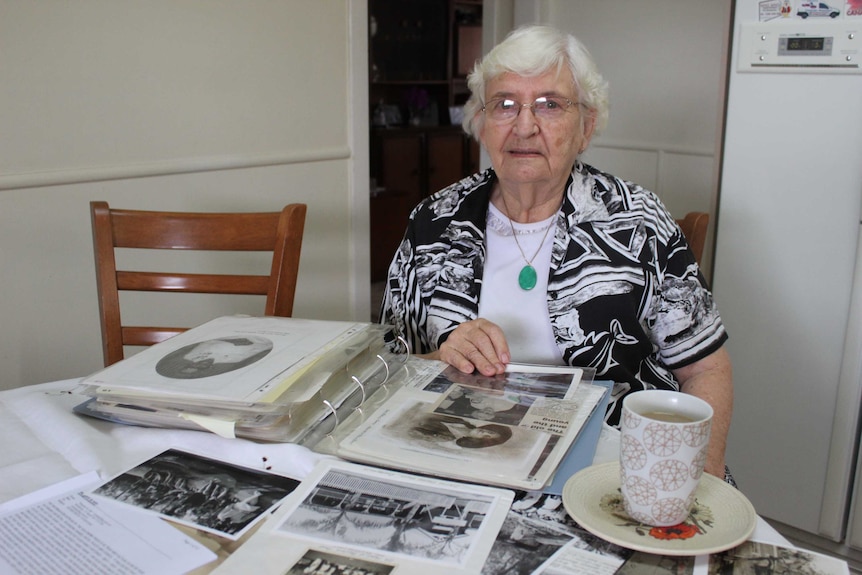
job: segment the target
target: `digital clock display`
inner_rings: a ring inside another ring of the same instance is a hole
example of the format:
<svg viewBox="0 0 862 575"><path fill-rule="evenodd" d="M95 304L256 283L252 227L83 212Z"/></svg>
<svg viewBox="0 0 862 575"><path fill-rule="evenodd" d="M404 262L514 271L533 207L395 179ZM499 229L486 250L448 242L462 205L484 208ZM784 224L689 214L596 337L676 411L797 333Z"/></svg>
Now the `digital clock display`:
<svg viewBox="0 0 862 575"><path fill-rule="evenodd" d="M792 37L787 39L787 43L786 47L787 51L807 51L805 52L815 51L822 52L825 47L825 37Z"/></svg>

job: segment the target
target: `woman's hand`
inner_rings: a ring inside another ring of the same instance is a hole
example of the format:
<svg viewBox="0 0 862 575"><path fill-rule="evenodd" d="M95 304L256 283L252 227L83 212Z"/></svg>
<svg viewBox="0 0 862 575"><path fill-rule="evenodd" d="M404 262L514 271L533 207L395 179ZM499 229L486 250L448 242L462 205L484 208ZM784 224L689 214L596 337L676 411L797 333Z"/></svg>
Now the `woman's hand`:
<svg viewBox="0 0 862 575"><path fill-rule="evenodd" d="M486 376L502 374L510 360L508 345L502 329L495 324L485 319L479 318L459 325L442 345L438 351L424 356L428 358L441 360L451 365L463 373L470 373L477 371Z"/></svg>

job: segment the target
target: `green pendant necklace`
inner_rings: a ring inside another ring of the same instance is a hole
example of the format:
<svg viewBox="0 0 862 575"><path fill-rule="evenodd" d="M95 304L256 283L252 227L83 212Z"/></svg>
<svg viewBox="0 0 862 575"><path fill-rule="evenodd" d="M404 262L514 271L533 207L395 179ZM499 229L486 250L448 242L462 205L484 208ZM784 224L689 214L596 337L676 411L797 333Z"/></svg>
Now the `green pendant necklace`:
<svg viewBox="0 0 862 575"><path fill-rule="evenodd" d="M506 216L510 224L510 227L517 246L526 264L522 268L518 276L518 282L521 289L528 291L533 289L537 284L538 277L536 269L532 266L532 262L537 256L541 250L549 231L554 225L553 219L550 224L546 229L535 254L531 258L527 258L517 238L517 234L512 221L508 214L508 206L506 205L505 196L501 195L506 212Z"/></svg>

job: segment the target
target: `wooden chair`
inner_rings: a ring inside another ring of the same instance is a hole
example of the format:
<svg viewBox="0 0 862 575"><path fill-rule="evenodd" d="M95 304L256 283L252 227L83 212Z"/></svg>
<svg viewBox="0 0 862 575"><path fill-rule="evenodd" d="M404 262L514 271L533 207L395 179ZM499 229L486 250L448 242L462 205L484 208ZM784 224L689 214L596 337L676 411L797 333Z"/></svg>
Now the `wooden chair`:
<svg viewBox="0 0 862 575"><path fill-rule="evenodd" d="M702 257L706 240L707 229L709 222L709 214L704 212L688 212L683 219L676 220L681 229L699 265L702 261Z"/></svg>
<svg viewBox="0 0 862 575"><path fill-rule="evenodd" d="M217 294L250 294L266 296L264 315L291 317L295 293L306 212L306 204L289 204L280 212L254 213L207 213L163 212L111 209L105 201L90 202L104 360L106 367L124 358L124 345L145 346L155 344L187 329L179 327L122 326L120 310L120 291L157 291ZM237 275L117 270L115 248L132 248L174 250L239 251L273 251L270 275Z"/></svg>

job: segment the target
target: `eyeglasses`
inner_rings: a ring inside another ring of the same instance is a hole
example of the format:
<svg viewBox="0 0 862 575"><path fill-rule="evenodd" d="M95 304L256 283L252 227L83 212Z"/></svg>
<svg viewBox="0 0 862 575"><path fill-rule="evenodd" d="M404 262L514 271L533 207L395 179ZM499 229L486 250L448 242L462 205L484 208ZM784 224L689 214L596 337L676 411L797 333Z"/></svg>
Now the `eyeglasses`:
<svg viewBox="0 0 862 575"><path fill-rule="evenodd" d="M551 96L544 96L535 99L532 103L523 104L514 99L506 98L491 99L482 109L493 121L503 123L510 122L516 119L523 108L529 108L537 119L550 121L562 118L569 108L581 104L563 97Z"/></svg>

